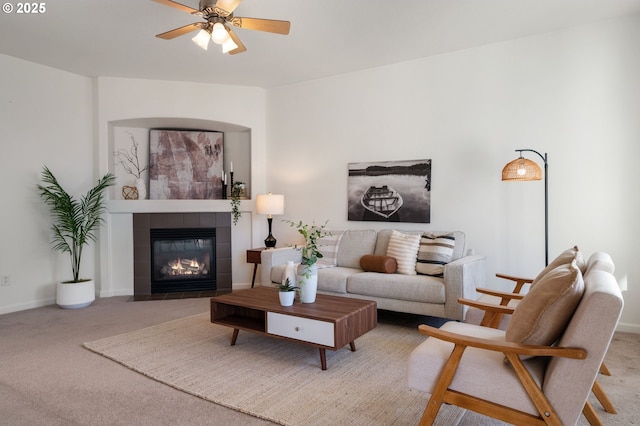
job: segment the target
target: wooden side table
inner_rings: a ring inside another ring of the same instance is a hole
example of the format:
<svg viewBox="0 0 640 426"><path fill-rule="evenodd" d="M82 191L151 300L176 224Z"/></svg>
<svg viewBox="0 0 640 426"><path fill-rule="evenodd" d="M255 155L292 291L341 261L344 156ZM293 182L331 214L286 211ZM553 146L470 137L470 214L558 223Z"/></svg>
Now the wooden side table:
<svg viewBox="0 0 640 426"><path fill-rule="evenodd" d="M248 249L246 252L246 262L254 264L252 280L251 285L252 289L254 287L257 270L259 264L261 264L261 252L267 248L261 248Z"/></svg>

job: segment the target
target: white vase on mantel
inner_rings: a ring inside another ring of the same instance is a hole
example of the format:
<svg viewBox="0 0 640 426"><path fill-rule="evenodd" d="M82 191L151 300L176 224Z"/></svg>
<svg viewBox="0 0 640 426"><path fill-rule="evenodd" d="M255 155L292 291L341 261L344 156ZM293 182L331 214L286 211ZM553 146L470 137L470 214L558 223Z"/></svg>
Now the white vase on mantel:
<svg viewBox="0 0 640 426"><path fill-rule="evenodd" d="M136 181L136 185L135 185L138 192L138 198L139 200L146 199L147 193L146 184L145 180L141 178L137 178Z"/></svg>

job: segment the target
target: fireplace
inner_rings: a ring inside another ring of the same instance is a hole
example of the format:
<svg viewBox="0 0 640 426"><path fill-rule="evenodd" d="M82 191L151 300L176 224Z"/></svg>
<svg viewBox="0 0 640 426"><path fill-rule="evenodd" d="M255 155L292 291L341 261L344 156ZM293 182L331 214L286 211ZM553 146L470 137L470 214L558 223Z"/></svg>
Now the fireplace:
<svg viewBox="0 0 640 426"><path fill-rule="evenodd" d="M140 296L203 292L211 292L231 289L231 220L230 213L135 213L133 217L134 245L134 297L140 300L146 300Z"/></svg>
<svg viewBox="0 0 640 426"><path fill-rule="evenodd" d="M150 229L151 257L151 293L181 292L188 291L205 291L216 290L215 269L215 228L167 228L167 229Z"/></svg>

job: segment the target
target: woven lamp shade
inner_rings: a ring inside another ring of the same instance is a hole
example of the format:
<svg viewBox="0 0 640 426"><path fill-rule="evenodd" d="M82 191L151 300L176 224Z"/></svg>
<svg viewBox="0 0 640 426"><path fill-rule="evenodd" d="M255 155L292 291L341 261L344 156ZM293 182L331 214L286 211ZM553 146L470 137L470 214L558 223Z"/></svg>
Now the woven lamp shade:
<svg viewBox="0 0 640 426"><path fill-rule="evenodd" d="M519 181L523 181L542 180L542 170L536 162L522 157L520 157L505 165L502 172L502 181L508 181L512 180Z"/></svg>

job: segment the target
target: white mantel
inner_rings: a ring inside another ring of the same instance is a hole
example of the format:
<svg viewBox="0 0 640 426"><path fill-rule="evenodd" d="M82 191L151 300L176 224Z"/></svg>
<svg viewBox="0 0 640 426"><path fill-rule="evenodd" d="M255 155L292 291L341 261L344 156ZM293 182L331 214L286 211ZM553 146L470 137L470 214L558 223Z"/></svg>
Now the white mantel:
<svg viewBox="0 0 640 426"><path fill-rule="evenodd" d="M107 200L107 209L110 214L135 213L163 213L178 212L182 213L187 212L231 212L231 204L229 199L225 200L146 200ZM252 200L241 200L240 207L240 212L253 212L255 202Z"/></svg>

